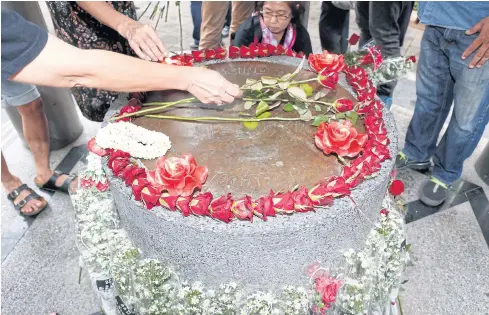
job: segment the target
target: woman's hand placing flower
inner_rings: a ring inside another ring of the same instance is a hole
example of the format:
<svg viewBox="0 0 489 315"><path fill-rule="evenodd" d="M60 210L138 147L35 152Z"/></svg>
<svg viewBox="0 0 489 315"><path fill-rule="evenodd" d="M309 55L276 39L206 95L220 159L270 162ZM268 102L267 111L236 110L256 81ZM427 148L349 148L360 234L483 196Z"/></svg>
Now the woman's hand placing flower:
<svg viewBox="0 0 489 315"><path fill-rule="evenodd" d="M232 83L227 80L219 73L215 71L203 68L189 68L185 70L191 71L190 75L186 78L189 80L189 84L184 89L188 91L205 104L214 104L221 105L225 103L232 103L236 97L240 97L241 93L238 85Z"/></svg>
<svg viewBox="0 0 489 315"><path fill-rule="evenodd" d="M149 25L140 23L131 19L127 19L116 28L119 34L128 40L129 44L131 47L141 59L153 61L160 61L167 56L166 48L153 28Z"/></svg>
<svg viewBox="0 0 489 315"><path fill-rule="evenodd" d="M348 157L352 158L358 155L362 150L368 138L367 134L361 134L354 128L349 120L345 120L337 122L336 121L329 123L323 122L319 125L318 130L315 135L315 145L326 154L336 153L339 157Z"/></svg>

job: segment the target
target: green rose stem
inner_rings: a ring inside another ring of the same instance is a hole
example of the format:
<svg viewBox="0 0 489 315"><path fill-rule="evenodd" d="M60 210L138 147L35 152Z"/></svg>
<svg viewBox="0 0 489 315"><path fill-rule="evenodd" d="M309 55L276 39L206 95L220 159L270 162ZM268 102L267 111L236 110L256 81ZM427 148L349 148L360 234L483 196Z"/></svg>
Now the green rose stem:
<svg viewBox="0 0 489 315"><path fill-rule="evenodd" d="M216 117L187 117L175 116L157 115L153 115L144 115L149 118L164 119L172 120L191 121L219 121L242 122L249 122L272 121L298 121L303 120L299 117L295 118L271 117L267 118L238 118Z"/></svg>
<svg viewBox="0 0 489 315"><path fill-rule="evenodd" d="M120 119L129 117L140 116L147 113L150 113L165 109L175 105L187 103L189 103L197 99L193 98L186 98L188 99L183 99L178 101L172 102L161 102L147 103L142 105L145 106L151 106L160 105L162 106L153 107L148 109L140 110L136 112L130 113L125 114L121 116L116 116L111 118L110 121L116 121Z"/></svg>

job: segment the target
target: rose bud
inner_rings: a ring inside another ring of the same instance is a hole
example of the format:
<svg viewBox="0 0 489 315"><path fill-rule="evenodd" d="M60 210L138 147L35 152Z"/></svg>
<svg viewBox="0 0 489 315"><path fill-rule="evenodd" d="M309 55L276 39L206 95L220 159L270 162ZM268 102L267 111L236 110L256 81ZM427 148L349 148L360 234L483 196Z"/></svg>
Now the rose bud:
<svg viewBox="0 0 489 315"><path fill-rule="evenodd" d="M261 218L265 221L267 221L267 217L272 216L276 216L276 213L273 207L273 201L271 196L263 196L255 201L254 205L253 203L254 209L254 214Z"/></svg>
<svg viewBox="0 0 489 315"><path fill-rule="evenodd" d="M405 188L404 185L404 183L400 180L393 180L389 188L390 193L395 196L397 196L403 193Z"/></svg>
<svg viewBox="0 0 489 315"><path fill-rule="evenodd" d="M307 188L303 185L300 189L292 193L292 197L294 204L294 208L296 212L305 212L314 210L312 201L308 194Z"/></svg>
<svg viewBox="0 0 489 315"><path fill-rule="evenodd" d="M125 114L128 114L136 112L140 110L142 108L138 99L133 98L133 99L130 100L128 104L121 108L119 112L119 116L121 116ZM126 117L128 118L124 118L117 120L120 121L130 121L131 117Z"/></svg>
<svg viewBox="0 0 489 315"><path fill-rule="evenodd" d="M180 196L173 196L166 192L165 192L161 194L159 201L162 206L167 208L172 211L175 211L176 209L176 204L179 197Z"/></svg>
<svg viewBox="0 0 489 315"><path fill-rule="evenodd" d="M209 192L205 192L200 194L196 197L190 201L189 206L192 214L200 216L209 216L210 214L209 210L209 206L213 198L213 194Z"/></svg>
<svg viewBox="0 0 489 315"><path fill-rule="evenodd" d="M96 189L101 192L102 192L106 191L109 187L108 183L106 179L102 180L104 181L99 181L96 185Z"/></svg>
<svg viewBox="0 0 489 315"><path fill-rule="evenodd" d="M231 197L231 194L228 194L212 201L210 207L210 211L211 217L222 221L228 223L232 220L233 217L233 213L231 211L231 207L233 203L233 201Z"/></svg>
<svg viewBox="0 0 489 315"><path fill-rule="evenodd" d="M273 206L276 213L285 213L289 214L294 212L294 201L292 198L292 194L289 192L285 193L281 193L272 195Z"/></svg>
<svg viewBox="0 0 489 315"><path fill-rule="evenodd" d="M148 185L141 192L141 198L143 203L146 207L149 210L153 208L155 206L159 205L159 200L161 193L158 189L152 186Z"/></svg>
<svg viewBox="0 0 489 315"><path fill-rule="evenodd" d="M142 191L145 187L150 185L149 181L147 179L141 178L142 179L138 179L134 180L131 186L135 200L140 201L141 199L141 193Z"/></svg>
<svg viewBox="0 0 489 315"><path fill-rule="evenodd" d="M177 200L177 208L181 211L184 216L189 216L191 213L190 209L189 204L192 198L191 196L179 196Z"/></svg>
<svg viewBox="0 0 489 315"><path fill-rule="evenodd" d="M338 112L346 112L351 111L354 107L354 105L352 101L348 99L344 98L339 98L341 99L337 99L334 103L334 105Z"/></svg>
<svg viewBox="0 0 489 315"><path fill-rule="evenodd" d="M246 196L242 198L233 202L231 208L231 210L235 217L240 220L249 220L251 223L253 219L253 209L252 205L251 198L250 196Z"/></svg>
<svg viewBox="0 0 489 315"><path fill-rule="evenodd" d="M352 45L352 46L357 44L360 38L359 34L353 33L348 41L349 41L349 44Z"/></svg>

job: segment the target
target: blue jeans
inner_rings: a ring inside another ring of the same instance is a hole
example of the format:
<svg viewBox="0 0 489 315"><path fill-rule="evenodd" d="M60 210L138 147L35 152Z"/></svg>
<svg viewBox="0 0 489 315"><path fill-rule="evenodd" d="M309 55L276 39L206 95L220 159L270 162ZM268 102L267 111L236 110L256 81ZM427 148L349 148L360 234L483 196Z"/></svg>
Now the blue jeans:
<svg viewBox="0 0 489 315"><path fill-rule="evenodd" d="M475 54L470 55L466 60L462 60L461 56L464 51L474 40L478 34L470 36L465 35L463 31L432 26L428 26L424 33L421 44L421 50L417 72L416 87L417 98L414 115L410 123L406 137L406 144L403 151L409 159L421 162L428 161L433 156L434 167L432 175L447 184L451 184L461 176L464 161L472 154L480 139L489 120L489 63L487 62L480 68L469 69L468 65ZM452 106L452 101L454 105L448 128L439 144L436 144L439 134Z"/></svg>
<svg viewBox="0 0 489 315"><path fill-rule="evenodd" d="M191 11L191 15L193 23L193 31L192 36L194 40L195 44L199 45L198 44L200 40L200 31L202 20L202 11L201 9L202 5L202 1L191 1L190 5Z"/></svg>

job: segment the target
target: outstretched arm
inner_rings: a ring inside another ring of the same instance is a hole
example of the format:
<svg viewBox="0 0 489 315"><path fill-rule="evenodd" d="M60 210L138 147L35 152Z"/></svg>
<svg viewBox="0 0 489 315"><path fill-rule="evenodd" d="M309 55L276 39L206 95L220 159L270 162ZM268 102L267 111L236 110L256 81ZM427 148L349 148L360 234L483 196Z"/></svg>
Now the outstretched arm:
<svg viewBox="0 0 489 315"><path fill-rule="evenodd" d="M221 104L225 102L232 102L240 93L238 86L230 83L217 72L203 68L183 67L149 62L140 59L102 50L82 50L65 43L50 34L46 45L39 55L20 71L12 76L11 80L40 85L63 87L83 86L121 92L132 92L175 89L182 90L187 90L203 102Z"/></svg>

